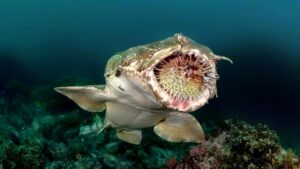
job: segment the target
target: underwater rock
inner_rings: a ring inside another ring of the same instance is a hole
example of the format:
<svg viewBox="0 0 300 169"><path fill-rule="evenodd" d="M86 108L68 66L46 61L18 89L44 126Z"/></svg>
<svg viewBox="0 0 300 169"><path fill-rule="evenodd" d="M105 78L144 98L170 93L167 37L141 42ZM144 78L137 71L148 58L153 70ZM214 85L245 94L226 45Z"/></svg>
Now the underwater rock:
<svg viewBox="0 0 300 169"><path fill-rule="evenodd" d="M187 157L184 158L180 163L176 165L168 163L168 169L176 168L177 169L191 168L200 169L217 169L221 167L221 164L223 159L226 155L225 154L229 151L225 148L224 147L225 141L228 136L225 132L221 134L218 137L209 139L210 140L205 141L197 146L193 147L190 151Z"/></svg>
<svg viewBox="0 0 300 169"><path fill-rule="evenodd" d="M50 151L51 155L54 160L59 160L63 159L67 157L69 153L68 154L68 149L66 145L65 144L61 142L59 143L51 141L49 141L48 144L48 150Z"/></svg>
<svg viewBox="0 0 300 169"><path fill-rule="evenodd" d="M47 116L43 116L39 118L35 118L32 124L34 129L38 131L38 130L43 131L49 128L54 126L55 125L55 121L54 117L50 115L45 115Z"/></svg>
<svg viewBox="0 0 300 169"><path fill-rule="evenodd" d="M146 164L148 168L159 168L165 164L166 164L167 160L176 156L173 151L163 148L155 146L153 146L150 148L150 152L147 159L145 160L145 164Z"/></svg>
<svg viewBox="0 0 300 169"><path fill-rule="evenodd" d="M113 142L111 143L110 143L105 146L107 151L110 153L117 153L117 152L119 148L119 144L121 143L117 142Z"/></svg>
<svg viewBox="0 0 300 169"><path fill-rule="evenodd" d="M230 146L230 154L227 158L228 165L237 166L235 167L242 168L249 167L253 168L257 167L264 168L273 168L277 165L275 159L279 155L280 151L279 139L278 138L274 131L272 131L264 125L259 124L255 126L252 126L244 122L231 120L225 121L229 128L228 146Z"/></svg>
<svg viewBox="0 0 300 169"><path fill-rule="evenodd" d="M45 107L45 101L37 99L33 99L29 103L23 102L20 98L13 99L1 98L0 103L0 168L7 169L27 168L66 169L103 169L128 169L165 168L168 162L168 169L181 168L187 164L195 166L199 165L203 168L225 168L229 169L234 168L268 168L272 165L273 169L299 169L299 157L293 150L286 150L282 147L276 134L264 125L251 125L245 122L236 120L228 120L220 125L213 123L203 125L208 137L206 141L200 144L190 143L171 143L157 137L151 128L144 129L142 144L137 146L120 141L116 136L116 131L108 128L99 134L94 132L88 135L79 135L81 127L89 126L95 124L99 125L104 120L104 114L98 114L88 115L86 111L77 110L49 112L50 109ZM45 90L44 95L52 91Z"/></svg>
<svg viewBox="0 0 300 169"><path fill-rule="evenodd" d="M47 165L46 169L101 169L103 168L101 164L97 159L91 158L80 158L80 159L69 161L55 161Z"/></svg>
<svg viewBox="0 0 300 169"><path fill-rule="evenodd" d="M75 162L68 164L62 168L69 169L101 169L103 168L101 164L97 159L89 158L82 158L77 161L73 161Z"/></svg>
<svg viewBox="0 0 300 169"><path fill-rule="evenodd" d="M7 141L3 141L0 145L0 158L2 166L5 169L20 169L18 168L27 169L35 169L44 168L46 164L46 157L45 157L42 145L40 143L29 140L24 140L18 145L13 144L13 143L6 140Z"/></svg>
<svg viewBox="0 0 300 169"><path fill-rule="evenodd" d="M300 156L297 156L294 151L290 149L286 150L282 149L280 153L279 157L277 157L278 162L279 166L280 169L300 169Z"/></svg>
<svg viewBox="0 0 300 169"><path fill-rule="evenodd" d="M172 168L181 169L185 168L204 169L234 169L238 168L261 169L299 169L300 162L296 154L291 151L285 151L279 143L279 140L275 132L270 130L267 126L259 124L254 126L242 121L234 120L227 120L222 128L217 129L217 135L212 137L191 149L189 154L181 161L177 164L172 166Z"/></svg>
<svg viewBox="0 0 300 169"><path fill-rule="evenodd" d="M112 155L106 155L103 160L104 164L111 168L115 168L119 162L120 160L116 157Z"/></svg>

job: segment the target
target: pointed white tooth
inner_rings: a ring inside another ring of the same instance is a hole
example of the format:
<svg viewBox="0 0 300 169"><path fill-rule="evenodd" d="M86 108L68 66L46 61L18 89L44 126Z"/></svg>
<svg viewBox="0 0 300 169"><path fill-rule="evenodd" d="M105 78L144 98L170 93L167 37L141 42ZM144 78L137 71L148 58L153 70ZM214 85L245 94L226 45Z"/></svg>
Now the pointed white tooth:
<svg viewBox="0 0 300 169"><path fill-rule="evenodd" d="M193 55L195 53L193 51L189 51L188 53L189 55Z"/></svg>
<svg viewBox="0 0 300 169"><path fill-rule="evenodd" d="M210 78L208 77L204 77L204 81L208 82Z"/></svg>

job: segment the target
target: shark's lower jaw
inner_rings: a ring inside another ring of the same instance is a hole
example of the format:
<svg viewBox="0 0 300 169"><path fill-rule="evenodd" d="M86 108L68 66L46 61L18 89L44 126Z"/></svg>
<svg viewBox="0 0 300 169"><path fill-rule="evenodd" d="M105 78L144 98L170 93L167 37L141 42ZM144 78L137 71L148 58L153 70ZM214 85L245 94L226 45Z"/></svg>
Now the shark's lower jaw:
<svg viewBox="0 0 300 169"><path fill-rule="evenodd" d="M154 75L159 85L158 85L161 90L160 94L168 97L168 101L166 101L167 107L178 110L183 111L192 111L206 103L210 96L209 88L215 88L215 82L218 77L215 70L215 63L210 61L207 57L197 54L193 52L188 52L184 53L178 50L162 60L155 66L154 71Z"/></svg>

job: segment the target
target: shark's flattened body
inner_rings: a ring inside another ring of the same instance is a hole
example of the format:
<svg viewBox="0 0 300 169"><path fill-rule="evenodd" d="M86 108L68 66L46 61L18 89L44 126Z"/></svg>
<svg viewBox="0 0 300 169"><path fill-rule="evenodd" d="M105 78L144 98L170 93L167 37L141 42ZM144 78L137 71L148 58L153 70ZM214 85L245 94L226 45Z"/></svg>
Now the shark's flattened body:
<svg viewBox="0 0 300 169"><path fill-rule="evenodd" d="M91 112L101 112L106 109L105 123L102 128L110 126L116 129L118 138L127 142L135 144L140 144L142 137L140 129L154 126L155 133L166 140L174 142L201 142L204 138L204 133L199 123L189 112L197 110L207 103L208 100L216 95L216 83L218 76L216 69L216 61L221 60L232 61L225 57L216 55L209 49L180 34L177 34L164 40L144 45L131 48L127 50L116 54L110 58L107 64L105 72L106 85L57 87L55 90L73 100L82 108Z"/></svg>

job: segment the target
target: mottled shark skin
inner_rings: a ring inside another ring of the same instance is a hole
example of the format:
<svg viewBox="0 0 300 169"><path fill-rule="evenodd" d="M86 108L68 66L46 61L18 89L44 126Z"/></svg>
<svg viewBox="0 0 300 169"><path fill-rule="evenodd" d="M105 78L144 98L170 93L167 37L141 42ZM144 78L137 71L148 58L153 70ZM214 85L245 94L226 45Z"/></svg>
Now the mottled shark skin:
<svg viewBox="0 0 300 169"><path fill-rule="evenodd" d="M104 77L105 75L106 85L72 86L55 88L56 91L66 96L75 102L84 110L92 112L102 112L106 109L105 121L98 131L101 131L108 126L116 129L118 138L129 143L136 144L140 144L142 137L141 128L154 127L154 132L163 139L173 142L194 142L198 143L205 139L204 133L199 123L190 113L197 110L206 104L209 99L214 97L217 93L216 82L219 77L216 70L216 62L220 60L232 61L228 58L214 54L209 48L199 44L187 37L181 34L177 34L166 39L156 42L131 48L113 55L108 61L106 67Z"/></svg>

